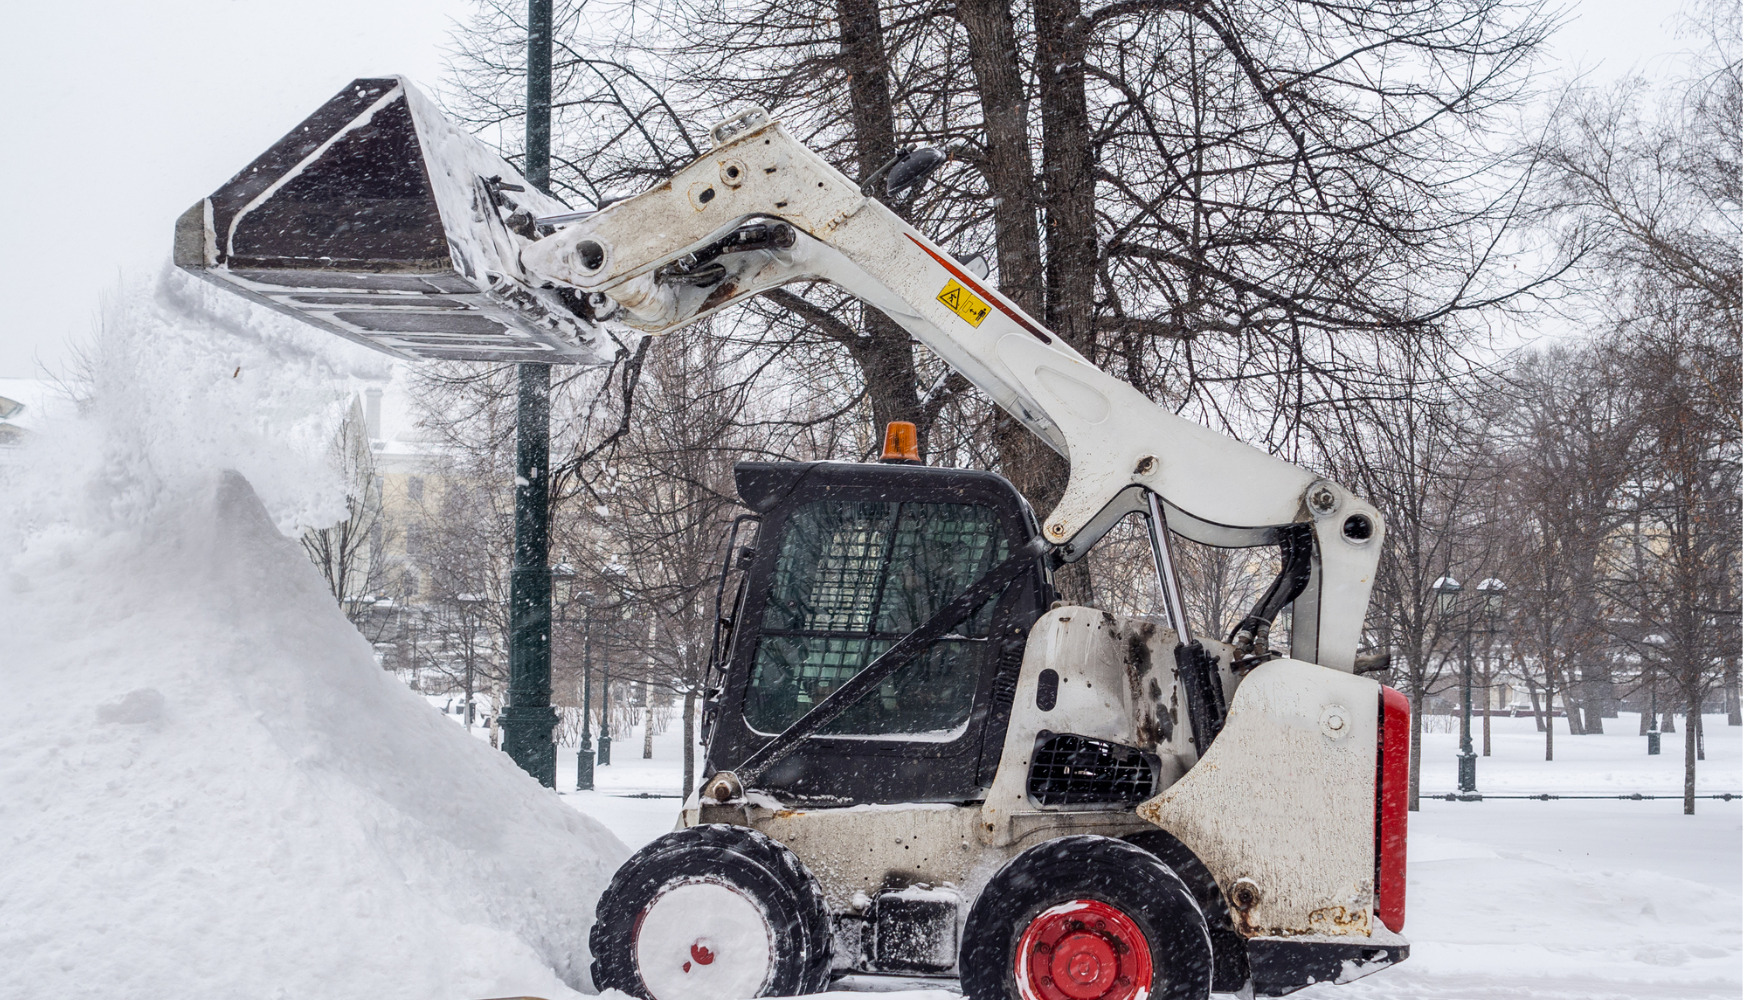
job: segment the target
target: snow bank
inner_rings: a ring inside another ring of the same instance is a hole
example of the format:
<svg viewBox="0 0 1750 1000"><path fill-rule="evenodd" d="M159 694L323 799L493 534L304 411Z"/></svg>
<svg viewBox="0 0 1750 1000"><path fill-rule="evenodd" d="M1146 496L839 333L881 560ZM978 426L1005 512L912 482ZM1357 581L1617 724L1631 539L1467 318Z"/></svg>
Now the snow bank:
<svg viewBox="0 0 1750 1000"><path fill-rule="evenodd" d="M588 985L586 936L596 896L627 849L595 821L575 812L379 669L285 529L338 513L342 500L326 451L348 378L381 373L378 360L168 274L142 303L112 312L94 352L83 417L46 430L0 484L0 678L10 711L0 722L0 996L148 998L569 996Z"/></svg>

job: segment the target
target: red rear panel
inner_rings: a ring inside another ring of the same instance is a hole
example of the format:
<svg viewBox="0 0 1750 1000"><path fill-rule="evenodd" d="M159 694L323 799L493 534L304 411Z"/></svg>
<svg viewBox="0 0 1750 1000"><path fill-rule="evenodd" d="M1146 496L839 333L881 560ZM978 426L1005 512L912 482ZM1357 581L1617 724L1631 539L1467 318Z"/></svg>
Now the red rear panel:
<svg viewBox="0 0 1750 1000"><path fill-rule="evenodd" d="M1381 686L1376 815L1376 880L1378 896L1377 914L1389 931L1400 932L1404 924L1406 907L1406 850L1407 828L1410 707L1406 697L1392 688Z"/></svg>

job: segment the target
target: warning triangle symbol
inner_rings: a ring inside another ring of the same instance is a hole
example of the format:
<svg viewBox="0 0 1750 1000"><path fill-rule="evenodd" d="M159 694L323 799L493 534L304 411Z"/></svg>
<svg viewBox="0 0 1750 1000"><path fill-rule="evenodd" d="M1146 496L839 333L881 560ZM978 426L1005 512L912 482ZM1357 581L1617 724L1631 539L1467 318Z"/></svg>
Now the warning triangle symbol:
<svg viewBox="0 0 1750 1000"><path fill-rule="evenodd" d="M940 297L943 302L952 309L959 309L959 298L961 289L954 288L947 291Z"/></svg>

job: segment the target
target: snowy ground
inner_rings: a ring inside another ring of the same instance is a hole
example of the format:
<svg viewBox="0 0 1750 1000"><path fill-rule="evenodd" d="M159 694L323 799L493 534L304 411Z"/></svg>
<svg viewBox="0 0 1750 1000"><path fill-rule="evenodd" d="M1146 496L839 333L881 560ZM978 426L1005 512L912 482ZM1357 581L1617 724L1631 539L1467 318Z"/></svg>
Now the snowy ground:
<svg viewBox="0 0 1750 1000"><path fill-rule="evenodd" d="M1695 816L1683 816L1680 801L1593 800L1448 802L1432 799L1411 817L1409 921L1405 933L1413 943L1410 962L1354 984L1316 987L1295 995L1314 1000L1680 1000L1742 996L1742 801L1702 800ZM1479 790L1486 794L1673 794L1681 792L1683 763L1681 734L1666 734L1662 755L1648 758L1633 715L1609 721L1604 736L1571 737L1558 719L1555 762L1543 761L1543 739L1530 719L1493 719L1492 756L1478 759ZM610 766L598 768L595 792L561 791L562 800L600 821L634 849L673 827L680 800L623 798L635 793L676 794L682 751L677 727L654 740L654 760L641 760L642 736L638 731L615 743ZM1707 760L1698 764L1698 787L1704 792L1742 792L1742 731L1713 716L1705 718ZM1423 793L1455 790L1457 731L1423 734ZM576 748L561 749L560 788L575 788ZM902 989L891 1000L939 1000L946 995L937 989ZM857 990L926 986L869 978L846 984Z"/></svg>

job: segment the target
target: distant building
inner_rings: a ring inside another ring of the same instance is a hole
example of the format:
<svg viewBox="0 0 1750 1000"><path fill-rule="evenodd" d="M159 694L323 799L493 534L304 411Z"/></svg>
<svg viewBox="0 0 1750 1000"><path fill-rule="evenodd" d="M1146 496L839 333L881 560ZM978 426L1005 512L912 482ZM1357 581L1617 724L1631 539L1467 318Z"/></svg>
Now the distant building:
<svg viewBox="0 0 1750 1000"><path fill-rule="evenodd" d="M73 405L59 384L51 380L32 378L0 378L0 469L13 463L18 450L41 430L44 423L55 414L71 410Z"/></svg>

